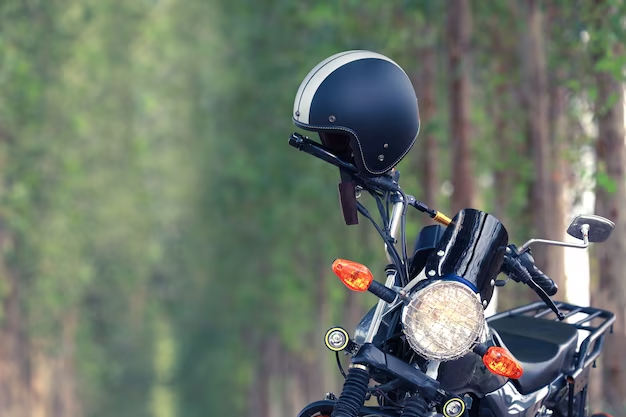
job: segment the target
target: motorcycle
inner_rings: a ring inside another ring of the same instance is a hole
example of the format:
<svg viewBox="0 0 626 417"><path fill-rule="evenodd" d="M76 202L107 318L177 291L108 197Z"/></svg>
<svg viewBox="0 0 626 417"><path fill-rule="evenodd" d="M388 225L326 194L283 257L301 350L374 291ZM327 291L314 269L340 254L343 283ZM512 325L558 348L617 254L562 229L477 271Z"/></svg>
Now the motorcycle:
<svg viewBox="0 0 626 417"><path fill-rule="evenodd" d="M558 289L554 282L534 265L530 247L539 244L586 248L590 242L605 242L615 225L609 220L595 215L579 215L566 231L583 243L570 243L533 238L519 247L509 243L506 229L494 216L476 209L464 209L451 219L405 193L399 185L399 170L372 177L361 176L357 168L334 155L328 148L295 132L289 139L290 145L337 167L355 188L356 199L344 199L340 189L342 207L347 224L353 209L370 221L383 239L389 264L385 269L386 284L376 281L367 266L339 258L332 265L333 271L348 288L354 291L369 291L381 299L362 319L351 337L346 329L338 327L329 328L324 340L326 347L335 353L339 368L345 379L341 395L326 394L325 398L305 406L297 417L357 417L361 416L406 417L442 416L447 417L493 417L510 416L533 417L587 417L588 374L602 350L604 339L615 321L614 313L593 307L578 306L552 300ZM495 288L503 286L510 280L527 285L539 295L540 301L485 318L484 309L488 306ZM439 224L423 227L416 240L413 254L408 257L404 222L409 206L433 218ZM383 225L378 224L358 199L366 191L375 201ZM342 369L339 353L351 356L351 363L347 372ZM505 280L497 278L501 272L506 276Z"/></svg>

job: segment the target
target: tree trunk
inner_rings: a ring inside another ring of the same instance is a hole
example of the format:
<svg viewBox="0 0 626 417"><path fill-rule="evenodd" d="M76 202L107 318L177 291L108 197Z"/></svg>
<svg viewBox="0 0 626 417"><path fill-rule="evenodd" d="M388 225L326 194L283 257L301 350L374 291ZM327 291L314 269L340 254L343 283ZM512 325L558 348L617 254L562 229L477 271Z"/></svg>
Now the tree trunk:
<svg viewBox="0 0 626 417"><path fill-rule="evenodd" d="M2 314L0 328L0 415L11 417L30 416L34 400L31 384L31 373L30 346L24 331L25 326L23 314L20 303L19 284L15 271L11 270L4 262L0 260L0 278L4 281L1 285L5 291L2 300ZM9 243L10 237L0 224L0 253L6 253L5 248Z"/></svg>
<svg viewBox="0 0 626 417"><path fill-rule="evenodd" d="M508 45L505 45L503 35L497 27L496 31L487 34L492 42L491 47L495 62L493 70L497 77L503 79L490 91L491 95L487 101L489 114L491 114L494 121L494 135L492 145L498 155L506 160L513 151L514 146L510 137L511 133L508 117L510 110L508 95L508 91L511 87L508 79L511 73L511 60L508 54ZM495 190L493 214L506 226L513 223L509 221L509 206L514 185L513 178L514 172L509 165L499 159L494 161L493 174ZM511 307L514 301L509 299L508 294L497 288L485 313L490 316L496 313L500 306Z"/></svg>
<svg viewBox="0 0 626 417"><path fill-rule="evenodd" d="M452 158L452 183L453 187L452 202L452 215L456 214L461 209L473 206L474 190L473 161L470 139L470 94L469 55L471 28L471 12L468 0L449 0L448 5L448 19L447 23L448 41L449 76L449 94Z"/></svg>
<svg viewBox="0 0 626 417"><path fill-rule="evenodd" d="M330 304L328 300L328 268L321 259L317 259L316 263L321 266L317 286L317 293L315 305L317 325L312 333L311 348L315 349L315 363L310 374L312 381L310 385L311 392L307 393L311 402L322 398L326 391L330 390L331 380L330 367L330 353L324 346L323 342L325 333L331 326Z"/></svg>
<svg viewBox="0 0 626 417"><path fill-rule="evenodd" d="M626 269L626 212L626 178L625 174L626 152L624 141L624 94L623 85L608 72L598 71L595 75L598 92L598 98L595 111L598 125L598 138L596 144L598 180L596 187L596 214L607 217L616 223L616 227L609 242L593 247L597 257L599 276L599 286L592 296L593 305L612 311L616 316L616 322L614 326L614 334L608 335L601 359L601 368L599 373L605 400L611 411L617 415L623 415L626 405L624 398L626 391L626 362L624 358L626 350L626 281L623 274ZM602 57L594 57L598 61Z"/></svg>
<svg viewBox="0 0 626 417"><path fill-rule="evenodd" d="M552 239L559 239L562 235L562 231L555 236L555 230L561 226L554 226L559 220L555 214L557 207L556 201L561 197L555 195L555 188L553 180L553 165L554 157L549 136L549 104L548 85L543 30L543 16L538 0L525 0L524 5L524 13L526 22L525 43L522 53L524 92L523 99L525 104L527 119L527 136L534 167L534 180L532 186L530 199L533 221L533 232L536 237L542 237ZM557 256L557 249L550 247L542 247L533 252L536 263L541 270L563 287L563 258L562 251Z"/></svg>
<svg viewBox="0 0 626 417"><path fill-rule="evenodd" d="M44 392L38 392L33 389L34 393L40 400L41 405L45 407L45 413L37 414L34 410L32 415L49 416L77 417L83 414L78 400L76 390L75 345L76 330L78 319L78 312L74 310L65 315L62 324L61 338L58 347L57 357L51 358L43 354L37 355L40 359L33 368L33 380L41 379L41 385L45 385ZM34 409L37 404L32 404Z"/></svg>
<svg viewBox="0 0 626 417"><path fill-rule="evenodd" d="M422 194L421 198L428 206L437 207L438 182L437 169L438 154L437 143L434 133L434 128L436 113L435 91L436 83L436 53L432 45L419 49L418 54L421 60L421 70L414 79L418 96L421 124L421 133L418 140L421 144L417 159L417 167L420 174ZM432 26L427 25L424 29L424 37L431 39L434 31Z"/></svg>
<svg viewBox="0 0 626 417"><path fill-rule="evenodd" d="M248 413L250 417L270 417L270 383L271 379L270 370L270 350L271 344L267 336L262 336L260 341L258 342L256 351L259 352L259 359L254 370L254 382L250 385L250 389L248 395Z"/></svg>
<svg viewBox="0 0 626 417"><path fill-rule="evenodd" d="M495 128L494 147L497 153L507 160L510 159L510 155L515 153L515 145L510 136L511 131L507 116L510 110L507 100L509 86L504 81L495 88L494 95L490 101L489 111L493 115ZM507 227L514 224L510 216L510 205L514 188L516 184L516 172L507 164L502 164L498 161L493 171L495 191L497 190L494 196L494 215ZM490 315L496 312L519 306L520 296L519 292L512 295L511 291L504 292L502 288L497 288L488 309ZM510 73L509 60L505 58L504 49L498 40L494 40L496 56L501 57L496 66L496 71L498 75ZM512 241L513 236L508 237Z"/></svg>
<svg viewBox="0 0 626 417"><path fill-rule="evenodd" d="M553 216L549 224L550 230L547 231L547 236L557 240L564 240L568 213L570 208L566 202L565 194L567 173L567 168L565 160L565 150L568 143L566 110L567 106L567 95L563 82L565 77L563 69L559 67L552 71L548 79L548 96L549 110L548 117L550 145L552 159L550 179L554 206L552 212ZM567 285L565 271L565 252L563 247L551 246L548 252L552 264L551 278L559 285L558 299L567 301ZM551 1L547 14L547 33L561 29L553 27L557 24L554 21L559 12L558 5Z"/></svg>
<svg viewBox="0 0 626 417"><path fill-rule="evenodd" d="M494 134L492 145L496 153L501 157L494 161L493 175L496 192L494 196L494 215L506 225L513 224L508 221L510 215L509 208L512 198L512 192L516 184L515 180L516 170L511 168L508 162L517 151L515 142L511 136L514 132L510 122L510 115L514 110L511 105L510 92L512 88L511 74L513 73L515 64L510 53L511 41L505 38L507 34L502 31L499 25L491 31L487 31L487 35L491 40L491 52L494 57L494 63L493 70L496 78L502 80L495 85L487 102L488 112L492 115L494 126Z"/></svg>
<svg viewBox="0 0 626 417"><path fill-rule="evenodd" d="M566 217L568 209L566 205L564 184L565 186L566 169L564 157L565 142L565 118L566 96L565 89L554 80L549 87L549 120L550 144L552 156L550 179L551 196L553 200L552 216L546 232L550 239L564 240L567 226ZM559 286L558 295L558 300L567 300L567 285L565 273L565 255L564 248L557 246L549 246L547 252L549 259L549 265L551 269L549 273L545 271Z"/></svg>
<svg viewBox="0 0 626 417"><path fill-rule="evenodd" d="M304 406L308 404L305 392L304 376L307 371L307 366L303 364L300 356L291 352L287 349L283 345L281 349L281 363L282 369L281 371L283 388L282 395L283 398L281 402L284 406L282 416L290 417L297 416Z"/></svg>

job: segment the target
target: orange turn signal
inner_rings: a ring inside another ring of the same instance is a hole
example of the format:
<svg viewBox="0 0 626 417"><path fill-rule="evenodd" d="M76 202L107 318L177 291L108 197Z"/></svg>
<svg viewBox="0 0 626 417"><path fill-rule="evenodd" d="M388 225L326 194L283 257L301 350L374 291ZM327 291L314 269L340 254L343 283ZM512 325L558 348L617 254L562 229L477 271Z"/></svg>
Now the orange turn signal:
<svg viewBox="0 0 626 417"><path fill-rule="evenodd" d="M354 291L364 292L369 288L374 278L369 269L363 265L352 261L341 259L336 259L332 265L332 270L348 288Z"/></svg>
<svg viewBox="0 0 626 417"><path fill-rule="evenodd" d="M514 379L519 379L523 374L523 369L521 365L509 351L502 347L490 346L483 357L483 363L492 373Z"/></svg>

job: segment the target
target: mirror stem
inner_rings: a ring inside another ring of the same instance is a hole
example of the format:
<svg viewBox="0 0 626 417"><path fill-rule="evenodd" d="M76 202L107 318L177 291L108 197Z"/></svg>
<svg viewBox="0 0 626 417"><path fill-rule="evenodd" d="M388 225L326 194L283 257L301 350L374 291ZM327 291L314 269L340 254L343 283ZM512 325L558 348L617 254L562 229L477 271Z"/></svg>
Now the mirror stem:
<svg viewBox="0 0 626 417"><path fill-rule="evenodd" d="M587 224L583 224L581 227L581 232L583 236L583 241L585 245L588 245L589 241L588 239L590 226Z"/></svg>
<svg viewBox="0 0 626 417"><path fill-rule="evenodd" d="M542 239L531 239L519 248L518 254L522 254L529 250L531 244L537 243L541 243L558 246L577 248L587 248L589 244L588 234L589 232L589 225L584 223L581 227L581 232L583 236L583 243L581 244L572 243L557 241Z"/></svg>

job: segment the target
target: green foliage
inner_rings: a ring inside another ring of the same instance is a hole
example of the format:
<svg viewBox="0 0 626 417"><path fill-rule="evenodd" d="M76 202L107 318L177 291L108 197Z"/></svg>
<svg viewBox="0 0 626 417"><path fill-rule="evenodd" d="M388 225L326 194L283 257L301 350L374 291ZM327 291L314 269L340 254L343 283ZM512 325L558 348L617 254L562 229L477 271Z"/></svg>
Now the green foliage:
<svg viewBox="0 0 626 417"><path fill-rule="evenodd" d="M413 77L418 75L423 48L434 48L437 53L436 99L438 111L433 120L423 120L422 134L431 133L438 140L440 185L449 178L446 52L444 2L420 1L367 1L309 2L250 0L35 1L8 0L0 3L0 229L9 236L2 248L5 266L19 275L20 305L33 356L43 355L51 361L63 357L63 337L71 339L80 400L87 416L243 415L249 406L249 393L268 341L276 342L284 354L304 363L317 355L320 329L343 321L346 292L328 268L337 256L365 263L380 278L385 264L381 242L364 219L357 228L343 225L336 194L338 171L287 146L287 135L294 129L289 116L295 91L308 70L327 56L348 49L373 49L391 56ZM503 193L507 196L505 211L508 218L524 219L533 171L524 142L524 116L519 97L518 19L514 8L504 2L474 2L473 67L472 118L482 209L492 210ZM585 73L593 69L619 74L625 59L609 47L624 39L620 23L613 17L604 29L593 31L593 18L564 0L553 2L559 10L547 47L550 71L573 97L567 109L570 120L579 120L597 94ZM400 166L405 190L419 197L418 145ZM569 156L574 162L589 143L585 133L577 130ZM410 214L408 228L409 248L425 218ZM529 233L523 219L509 228L517 242ZM512 173L510 190L494 189L496 177ZM616 182L599 171L595 181L610 192ZM0 279L0 298L5 301L11 292L5 276ZM605 57L592 69L588 56L591 49ZM583 30L590 30L591 45L580 42ZM370 296L361 297L363 310L376 301ZM447 210L444 197L437 208Z"/></svg>
<svg viewBox="0 0 626 417"><path fill-rule="evenodd" d="M617 189L617 185L616 180L608 175L603 170L599 170L596 174L596 185L607 192L607 193L611 194L615 193Z"/></svg>

